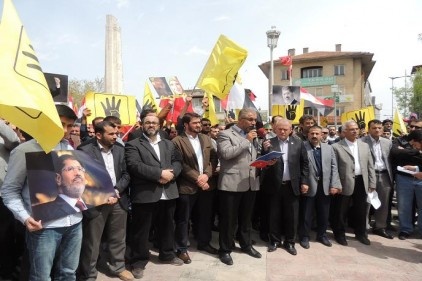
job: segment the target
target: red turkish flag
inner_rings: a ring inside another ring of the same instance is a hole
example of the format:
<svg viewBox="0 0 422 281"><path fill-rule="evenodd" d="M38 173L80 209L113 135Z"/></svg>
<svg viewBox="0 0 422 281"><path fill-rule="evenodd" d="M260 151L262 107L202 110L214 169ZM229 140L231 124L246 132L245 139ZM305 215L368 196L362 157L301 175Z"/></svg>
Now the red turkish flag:
<svg viewBox="0 0 422 281"><path fill-rule="evenodd" d="M282 56L284 57L280 57L281 64L285 66L291 66L292 64L292 57L290 56Z"/></svg>

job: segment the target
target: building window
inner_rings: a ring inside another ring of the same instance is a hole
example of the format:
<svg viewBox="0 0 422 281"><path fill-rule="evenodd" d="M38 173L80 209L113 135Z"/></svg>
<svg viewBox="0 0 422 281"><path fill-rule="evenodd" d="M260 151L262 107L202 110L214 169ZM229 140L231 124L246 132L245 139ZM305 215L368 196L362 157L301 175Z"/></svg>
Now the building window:
<svg viewBox="0 0 422 281"><path fill-rule="evenodd" d="M313 108L311 107L304 107L304 115L313 115Z"/></svg>
<svg viewBox="0 0 422 281"><path fill-rule="evenodd" d="M309 68L304 68L301 70L302 72L301 78L309 78L318 77L322 77L322 67L311 67Z"/></svg>
<svg viewBox="0 0 422 281"><path fill-rule="evenodd" d="M281 80L290 80L289 73L288 69L284 69L286 70L281 70Z"/></svg>
<svg viewBox="0 0 422 281"><path fill-rule="evenodd" d="M344 74L344 65L334 65L334 75L337 76L343 76Z"/></svg>

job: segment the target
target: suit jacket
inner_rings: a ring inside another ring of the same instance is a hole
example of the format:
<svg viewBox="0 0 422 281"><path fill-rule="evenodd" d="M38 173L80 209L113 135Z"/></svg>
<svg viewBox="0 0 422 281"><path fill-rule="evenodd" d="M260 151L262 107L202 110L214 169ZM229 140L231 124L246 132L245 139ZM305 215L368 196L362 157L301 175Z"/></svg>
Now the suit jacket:
<svg viewBox="0 0 422 281"><path fill-rule="evenodd" d="M322 176L322 182L324 193L325 195L329 195L329 189L333 187L341 190L341 185L338 173L338 169L334 151L331 146L326 143L320 143L321 151L321 159L322 173L320 177ZM304 145L307 152L309 163L309 189L305 196L312 197L316 195L318 184L318 169L314 155L314 150L311 145L307 140Z"/></svg>
<svg viewBox="0 0 422 281"><path fill-rule="evenodd" d="M237 192L245 192L250 189L254 191L259 190L259 180L256 176L256 168L248 165L257 158L257 150L247 139L234 129L239 127L232 126L230 128L219 133L217 140L217 147L220 163L220 168L218 184L218 190Z"/></svg>
<svg viewBox="0 0 422 281"><path fill-rule="evenodd" d="M45 203L32 206L32 213L35 220L41 220L44 222L46 222L60 218L65 217L71 214L77 213L77 211L63 199L58 195L55 200Z"/></svg>
<svg viewBox="0 0 422 281"><path fill-rule="evenodd" d="M115 189L118 190L120 196L119 203L123 209L128 210L128 186L130 181L130 177L126 169L125 155L125 151L124 147L120 144L116 142L112 148L112 152L114 163L114 168L116 179L116 184ZM82 146L81 144L77 149L83 151L89 155L94 159L99 162L105 167L105 165L97 139L93 138L87 143ZM88 210L84 212L84 215L90 217L94 217L99 215L103 205L93 208Z"/></svg>
<svg viewBox="0 0 422 281"><path fill-rule="evenodd" d="M180 195L181 194L192 194L196 193L199 187L197 186L196 181L200 174L198 160L188 136L184 132L182 134L174 138L172 141L181 153L183 159L182 166L182 171L177 180ZM218 160L216 152L211 142L211 138L209 136L202 134L198 134L199 141L201 145L203 164L203 174L205 174L211 179L217 165ZM209 179L210 189L216 187L211 185L211 181Z"/></svg>
<svg viewBox="0 0 422 281"><path fill-rule="evenodd" d="M352 152L348 146L345 139L343 139L338 142L332 145L335 153L338 167L338 170L342 187L342 194L348 196L352 195L354 190L355 180L355 160ZM368 193L369 188L376 188L376 182L374 166L373 160L370 151L368 144L363 142L359 138L357 141L359 157L359 163L361 168L364 185L366 192Z"/></svg>
<svg viewBox="0 0 422 281"><path fill-rule="evenodd" d="M160 155L159 159L153 148L143 134L141 137L126 143L125 150L127 169L131 178L131 191L130 198L133 203L149 203L158 202L162 195L164 189L169 199L173 199L178 198L178 191L175 179L181 173L182 167L182 159L180 153L172 142L166 139L162 139L159 143ZM164 185L160 184L159 181L163 169L173 169L174 176L173 180Z"/></svg>
<svg viewBox="0 0 422 281"><path fill-rule="evenodd" d="M309 184L309 171L308 156L302 141L300 139L290 136L288 143L288 162L291 184L293 191L296 196L300 196L300 184ZM275 194L280 187L283 181L284 163L281 156L274 165L268 167L263 170L263 186L264 192L271 194ZM270 139L271 146L273 151L281 151L278 136ZM266 153L264 150L262 154Z"/></svg>
<svg viewBox="0 0 422 281"><path fill-rule="evenodd" d="M392 148L392 141L382 137L379 138L381 149L382 159L385 165L388 172L391 183L393 183L393 174L392 167L390 159L390 152ZM368 135L369 136L362 137L361 140L369 145L369 146L373 160L374 164L375 162L376 155L373 147L373 143L370 136Z"/></svg>

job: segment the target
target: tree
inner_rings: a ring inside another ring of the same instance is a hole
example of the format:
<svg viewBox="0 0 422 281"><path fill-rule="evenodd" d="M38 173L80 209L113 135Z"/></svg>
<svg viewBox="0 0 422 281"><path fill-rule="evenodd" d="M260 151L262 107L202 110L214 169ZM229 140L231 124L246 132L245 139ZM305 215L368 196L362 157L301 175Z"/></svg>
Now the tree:
<svg viewBox="0 0 422 281"><path fill-rule="evenodd" d="M96 77L93 81L89 80L85 80L71 79L69 82L69 93L73 98L74 103L80 106L85 94L91 91L100 93L104 92L104 78L100 78Z"/></svg>
<svg viewBox="0 0 422 281"><path fill-rule="evenodd" d="M410 101L410 105L409 107L412 113L413 112L414 112L418 114L418 118L422 118L422 70L420 67L415 74L412 79L413 81L413 95Z"/></svg>

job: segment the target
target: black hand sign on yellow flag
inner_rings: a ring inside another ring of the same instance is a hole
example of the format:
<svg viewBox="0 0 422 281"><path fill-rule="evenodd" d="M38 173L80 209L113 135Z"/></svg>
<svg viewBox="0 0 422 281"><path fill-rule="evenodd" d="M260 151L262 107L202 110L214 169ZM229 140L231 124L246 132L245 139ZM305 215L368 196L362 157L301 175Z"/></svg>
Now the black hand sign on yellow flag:
<svg viewBox="0 0 422 281"><path fill-rule="evenodd" d="M341 114L341 121L343 124L349 120L354 120L358 125L359 129L366 128L367 130L368 126L367 125L369 121L375 119L374 108L373 106L368 106L370 107L366 107L359 110L351 111Z"/></svg>
<svg viewBox="0 0 422 281"><path fill-rule="evenodd" d="M49 152L57 145L64 135L60 119L57 113L52 96L48 87L37 57L24 28L11 1L12 0L4 0L3 13L0 24L0 117L6 119L29 134L36 139L44 151Z"/></svg>
<svg viewBox="0 0 422 281"><path fill-rule="evenodd" d="M134 96L120 95L116 95L110 94L90 92L86 94L85 99L87 108L91 109L91 115L87 119L88 124L93 122L91 121L96 117L100 117L113 116L118 117L122 121L122 125L131 125L135 124L136 120L136 102Z"/></svg>
<svg viewBox="0 0 422 281"><path fill-rule="evenodd" d="M273 105L272 108L272 112L273 116L278 115L279 115L287 119L293 124L299 124L299 120L300 118L304 113L304 101L302 98L299 105Z"/></svg>
<svg viewBox="0 0 422 281"><path fill-rule="evenodd" d="M212 94L220 99L225 99L229 93L236 79L238 71L246 59L247 55L247 50L241 47L224 35L220 35L219 39L214 47L210 56L200 76L196 85L203 90Z"/></svg>

